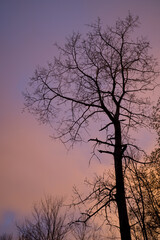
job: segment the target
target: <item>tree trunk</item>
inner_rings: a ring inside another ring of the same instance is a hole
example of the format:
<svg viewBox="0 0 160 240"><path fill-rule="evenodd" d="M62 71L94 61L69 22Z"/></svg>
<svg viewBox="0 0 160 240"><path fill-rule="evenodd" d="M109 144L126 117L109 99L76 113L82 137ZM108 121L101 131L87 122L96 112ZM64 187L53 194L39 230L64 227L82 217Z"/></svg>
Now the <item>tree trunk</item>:
<svg viewBox="0 0 160 240"><path fill-rule="evenodd" d="M118 210L119 219L121 238L123 240L131 240L130 228L129 223L127 209L125 195L124 183L124 179L122 165L122 157L123 147L121 143L121 130L120 123L119 120L117 124L115 124L115 146L114 157L115 167L116 185L116 199Z"/></svg>

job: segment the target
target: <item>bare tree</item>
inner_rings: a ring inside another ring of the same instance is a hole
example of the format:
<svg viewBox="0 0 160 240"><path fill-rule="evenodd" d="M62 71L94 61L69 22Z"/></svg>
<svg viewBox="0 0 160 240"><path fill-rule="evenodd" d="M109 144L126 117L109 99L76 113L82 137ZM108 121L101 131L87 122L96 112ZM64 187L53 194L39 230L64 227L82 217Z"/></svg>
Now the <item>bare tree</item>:
<svg viewBox="0 0 160 240"><path fill-rule="evenodd" d="M160 187L160 148L156 148L152 153L150 157L151 163L143 166L133 163L129 166L125 175L126 185L128 196L127 200L129 211L130 220L132 227L131 227L134 238L140 240L142 239L147 240L151 239L156 240L160 234L160 197L159 193Z"/></svg>
<svg viewBox="0 0 160 240"><path fill-rule="evenodd" d="M127 169L125 175L125 179L127 191L128 199L127 197L127 202L129 206L129 212L132 232L135 239L142 239L146 240L151 239L156 240L160 235L160 196L159 192L160 188L160 99L159 99L156 106L153 107L153 117L151 122L151 126L156 130L158 136L157 141L158 144L148 157L149 163L146 158L147 164L141 165L138 163L131 162Z"/></svg>
<svg viewBox="0 0 160 240"><path fill-rule="evenodd" d="M31 113L36 114L41 122L46 123L54 124L59 138L65 143L69 141L72 143L85 140L85 130L91 134L90 140L94 145L94 154L107 154L113 157L115 170L115 185L109 189L107 194L113 196L105 200L103 197L103 204L92 213L86 213L86 221L96 214L103 208L109 206L112 202L116 202L119 220L121 239L126 240L131 240L130 228L127 211L124 182L124 167L130 161L136 161L135 154L143 153L133 141L130 136L130 132L134 129L147 126L150 119L149 100L145 95L156 87L156 79L158 75L156 68L157 64L155 60L149 52L150 44L145 38L134 38L132 34L134 30L138 25L138 17L134 17L130 14L123 20L119 19L116 23L114 27L103 28L100 20L90 26L90 30L84 38L78 33L74 33L68 38L64 47L57 46L60 52L59 57L55 58L53 63L49 63L47 68L38 68L30 81L30 89L24 94L25 98L25 104ZM94 133L90 128L95 122Z"/></svg>
<svg viewBox="0 0 160 240"><path fill-rule="evenodd" d="M8 234L4 233L4 234L0 236L0 240L12 240L13 238L11 234Z"/></svg>
<svg viewBox="0 0 160 240"><path fill-rule="evenodd" d="M18 225L17 230L18 228L19 238L21 240L64 240L68 231L68 227L65 221L66 221L66 214L62 212L61 211L63 204L63 200L55 199L50 198L52 197L48 197L43 201L41 201L40 205L35 205L33 209L32 216L29 220L29 218L25 220L25 221L22 225Z"/></svg>

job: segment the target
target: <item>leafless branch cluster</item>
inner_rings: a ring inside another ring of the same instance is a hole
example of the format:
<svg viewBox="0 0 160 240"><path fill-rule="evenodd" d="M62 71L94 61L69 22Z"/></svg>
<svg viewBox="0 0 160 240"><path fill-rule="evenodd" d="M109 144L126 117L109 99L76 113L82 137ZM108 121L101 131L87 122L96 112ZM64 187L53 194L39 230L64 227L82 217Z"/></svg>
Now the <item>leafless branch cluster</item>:
<svg viewBox="0 0 160 240"><path fill-rule="evenodd" d="M90 222L90 225L85 225L84 223L76 222L72 223L70 218L71 216L67 206L61 205L64 204L62 199L55 199L51 197L46 197L45 200L41 201L40 205L35 205L31 216L25 219L25 222L18 225L18 234L19 232L18 240L63 240L61 239L68 240L94 240L98 239L101 240L108 239L107 237L103 236L102 231L96 224ZM0 238L8 240L11 238L7 238L7 235L4 235Z"/></svg>
<svg viewBox="0 0 160 240"><path fill-rule="evenodd" d="M94 121L98 121L102 120L106 122L100 130L105 130L114 123L115 118L118 118L121 122L123 136L127 138L129 130L133 127L135 128L140 125L145 125L145 119L149 118L148 109L149 99L144 98L147 91L151 91L155 88L156 84L155 80L158 74L155 69L157 64L153 57L148 52L150 47L149 42L142 38L137 39L133 41L130 37L131 33L138 24L138 19L130 15L124 20L119 20L114 28L103 29L100 20L90 26L91 30L84 39L79 33L74 33L71 37L67 38L67 42L64 47L57 46L60 52L59 57L55 58L54 63L48 64L48 68L38 68L30 81L30 90L24 94L26 107L32 112L37 115L40 120L45 123L48 122L57 124L58 136L64 141L69 141L73 142L83 140L82 134L83 130L88 128L90 119ZM108 144L114 144L114 133L109 139Z"/></svg>
<svg viewBox="0 0 160 240"><path fill-rule="evenodd" d="M160 176L160 149L158 148L153 151L150 157L151 163L142 167L141 165L131 162L130 166L127 170L125 177L127 193L126 192L130 219L132 232L135 239L145 239L143 240L152 239L158 239L160 232L160 197L159 193L160 187L160 180L159 182Z"/></svg>
<svg viewBox="0 0 160 240"><path fill-rule="evenodd" d="M32 217L31 219L27 218L24 223L23 225L18 225L19 239L22 240L61 240L65 239L68 229L66 222L66 213L61 214L61 209L63 205L63 200L57 199L52 199L50 196L43 201L41 201L40 205L35 205L33 210Z"/></svg>
<svg viewBox="0 0 160 240"><path fill-rule="evenodd" d="M13 238L14 237L10 234L7 234L5 233L0 236L0 240L12 240Z"/></svg>
<svg viewBox="0 0 160 240"><path fill-rule="evenodd" d="M103 174L103 176L97 176L97 174L92 182L86 179L85 182L90 192L86 195L88 196L83 197L83 194L80 194L76 187L74 187L74 197L72 205L76 207L77 206L86 206L88 207L84 207L85 211L81 210L81 214L80 218L75 222L78 222L87 223L90 219L98 215L102 215L103 217L105 216L106 223L105 224L111 225L110 220L110 212L115 208L116 198L116 187L112 180L113 180L113 175L112 178L108 176L106 179L106 174Z"/></svg>

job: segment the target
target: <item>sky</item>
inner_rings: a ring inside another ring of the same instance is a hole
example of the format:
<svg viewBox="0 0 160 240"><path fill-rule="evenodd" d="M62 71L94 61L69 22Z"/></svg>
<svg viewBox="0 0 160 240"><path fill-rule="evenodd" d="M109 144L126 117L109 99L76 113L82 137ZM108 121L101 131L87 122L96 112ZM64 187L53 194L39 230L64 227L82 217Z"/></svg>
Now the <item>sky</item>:
<svg viewBox="0 0 160 240"><path fill-rule="evenodd" d="M26 87L29 79L38 65L44 66L49 59L50 62L57 53L54 43L64 44L66 37L74 31L85 33L88 30L86 24L93 23L99 16L104 24L113 25L118 17L122 18L126 16L129 10L132 14L140 16L141 25L139 31L140 34L147 36L151 43L153 53L160 63L160 0L48 0L0 0L0 111L0 218L0 234L14 231L15 221L29 213L33 203L41 199L45 195L62 196L71 196L73 185L82 186L84 178L92 175L95 171L98 172L105 168L109 167L107 163L103 166L94 160L89 167L88 161L91 150L85 144L78 146L68 152L61 142L53 140L50 136L53 130L48 127L41 125L32 116L27 113L22 113L24 100L22 94ZM143 139L147 148L152 147L152 136L145 135Z"/></svg>

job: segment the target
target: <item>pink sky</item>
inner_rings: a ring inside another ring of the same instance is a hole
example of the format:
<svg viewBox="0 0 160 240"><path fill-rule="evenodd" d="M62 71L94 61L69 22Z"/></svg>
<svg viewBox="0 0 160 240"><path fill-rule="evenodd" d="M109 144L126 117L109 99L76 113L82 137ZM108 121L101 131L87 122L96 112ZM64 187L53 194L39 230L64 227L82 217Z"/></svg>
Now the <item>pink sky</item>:
<svg viewBox="0 0 160 240"><path fill-rule="evenodd" d="M68 153L64 147L60 142L51 140L49 136L52 132L48 127L40 126L34 119L34 117L27 114L22 114L23 102L22 92L25 88L27 81L32 75L35 68L38 64L43 65L56 54L56 48L52 45L56 42L63 43L66 36L70 34L73 30L83 32L87 29L85 24L90 23L96 20L99 15L104 24L112 25L118 17L123 17L127 15L128 11L140 17L141 27L139 33L148 37L153 47L153 52L160 61L160 0L98 0L33 0L0 0L0 94L1 98L0 105L1 109L0 118L0 134L1 132L0 144L0 234L10 229L16 216L20 216L29 212L33 203L41 198L46 194L59 195L71 195L73 184L82 185L84 178L93 174L94 171L100 170L104 167L95 161L89 168L88 164L89 154L92 151L86 145L78 146L73 150ZM152 136L145 142L148 149L152 145Z"/></svg>

